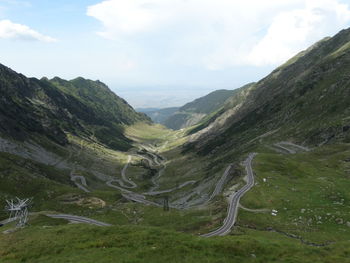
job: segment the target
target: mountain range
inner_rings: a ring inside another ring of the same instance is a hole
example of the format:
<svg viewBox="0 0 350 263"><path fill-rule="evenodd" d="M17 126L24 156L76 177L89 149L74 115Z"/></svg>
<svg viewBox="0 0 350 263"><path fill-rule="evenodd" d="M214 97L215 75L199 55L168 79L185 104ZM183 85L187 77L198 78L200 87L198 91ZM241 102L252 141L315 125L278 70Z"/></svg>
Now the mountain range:
<svg viewBox="0 0 350 263"><path fill-rule="evenodd" d="M29 227L15 228L15 224L5 220L8 214L0 211L0 219L5 231L0 233L0 257L6 262L115 262L234 262L349 262L350 210L349 178L350 173L350 29L346 29L331 37L323 39L277 68L263 79L234 90L218 90L178 108L164 109L138 109L139 113L101 82L89 80L79 77L73 80L28 78L0 64L0 206L5 206L8 199L33 197L34 206L30 208ZM67 219L74 222L83 222L102 226L67 224Z"/></svg>
<svg viewBox="0 0 350 263"><path fill-rule="evenodd" d="M110 147L126 150L131 147L130 142L123 134L123 125L129 125L139 121L150 121L145 115L135 112L127 102L115 95L106 85L99 81L93 81L80 78L68 81L56 77L51 80L44 78L40 80L33 78L28 78L0 64L0 89L2 97L0 107L0 134L22 141L30 139L35 139L39 136L44 136L58 144L64 145L68 143L66 134L70 133L86 137L93 136L102 143Z"/></svg>
<svg viewBox="0 0 350 263"><path fill-rule="evenodd" d="M146 114L151 118L154 122L162 124L168 128L176 130L192 126L201 122L204 118L220 109L228 98L235 94L236 90L217 90L212 92L207 95L188 103L181 107L177 108L176 107L161 109L137 109L137 110Z"/></svg>
<svg viewBox="0 0 350 263"><path fill-rule="evenodd" d="M350 85L348 76L350 29L342 31L332 38L324 39L314 45L307 50L300 53L278 68L262 80L249 86L247 90L243 89L243 94L239 92L231 98L232 104L214 118L201 126L201 131L193 136L191 146L203 152L207 152L219 147L236 147L242 145L242 142L250 142L260 136L267 135L275 139L283 138L310 145L317 146L338 141L349 142L349 106Z"/></svg>

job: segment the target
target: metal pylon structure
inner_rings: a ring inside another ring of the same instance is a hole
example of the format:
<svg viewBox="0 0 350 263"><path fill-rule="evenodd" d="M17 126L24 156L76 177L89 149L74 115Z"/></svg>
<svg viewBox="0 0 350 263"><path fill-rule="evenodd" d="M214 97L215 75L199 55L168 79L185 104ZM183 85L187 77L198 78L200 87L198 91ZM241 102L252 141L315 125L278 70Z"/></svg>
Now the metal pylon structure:
<svg viewBox="0 0 350 263"><path fill-rule="evenodd" d="M169 196L165 195L167 196L164 196L163 209L165 211L169 211Z"/></svg>
<svg viewBox="0 0 350 263"><path fill-rule="evenodd" d="M32 198L23 199L19 199L17 196L16 199L6 200L7 205L6 205L5 209L10 213L9 221L13 221L18 220L17 225L19 227L24 227L26 224L28 220L28 208L32 203Z"/></svg>

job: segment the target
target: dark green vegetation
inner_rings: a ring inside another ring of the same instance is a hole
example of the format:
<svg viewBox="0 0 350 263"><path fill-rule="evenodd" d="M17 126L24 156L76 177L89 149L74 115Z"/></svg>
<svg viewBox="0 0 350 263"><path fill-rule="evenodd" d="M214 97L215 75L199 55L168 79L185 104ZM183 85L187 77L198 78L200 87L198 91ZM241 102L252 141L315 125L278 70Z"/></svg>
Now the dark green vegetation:
<svg viewBox="0 0 350 263"><path fill-rule="evenodd" d="M160 123L171 129L175 130L188 127L196 124L203 120L207 116L211 114L221 108L227 99L237 92L237 90L217 90L203 97L197 99L191 102L186 104L180 108L175 112Z"/></svg>
<svg viewBox="0 0 350 263"><path fill-rule="evenodd" d="M0 132L3 136L7 136L22 141L30 139L36 140L40 136L46 136L50 140L61 145L66 145L68 141L66 136L67 132L75 135L88 137L95 136L96 139L112 148L123 150L130 148L130 141L123 134L123 124L129 125L139 121L148 121L147 117L135 112L125 101L118 97L99 81L92 81L81 78L70 81L66 81L56 78L50 81L44 78L40 80L23 76L0 64L0 91L1 95L0 114Z"/></svg>

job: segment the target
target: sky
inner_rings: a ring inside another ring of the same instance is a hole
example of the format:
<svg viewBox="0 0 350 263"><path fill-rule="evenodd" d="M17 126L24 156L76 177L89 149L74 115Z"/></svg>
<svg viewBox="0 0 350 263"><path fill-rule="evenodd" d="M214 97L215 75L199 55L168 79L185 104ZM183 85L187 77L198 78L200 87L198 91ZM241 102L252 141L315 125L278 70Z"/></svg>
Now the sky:
<svg viewBox="0 0 350 263"><path fill-rule="evenodd" d="M262 78L288 59L324 37L333 35L342 29L350 27L350 0L344 0L96 0L45 0L0 0L0 63L28 76L40 78L44 76L51 78L57 76L67 79L72 79L79 76L104 82L116 93L127 100L133 107L163 107L178 106L217 89L234 89Z"/></svg>

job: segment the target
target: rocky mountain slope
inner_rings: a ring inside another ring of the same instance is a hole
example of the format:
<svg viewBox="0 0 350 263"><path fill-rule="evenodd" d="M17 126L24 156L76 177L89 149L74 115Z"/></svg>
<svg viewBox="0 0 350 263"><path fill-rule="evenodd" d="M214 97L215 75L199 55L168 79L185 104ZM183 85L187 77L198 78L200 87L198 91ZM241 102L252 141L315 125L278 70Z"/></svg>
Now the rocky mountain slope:
<svg viewBox="0 0 350 263"><path fill-rule="evenodd" d="M17 196L22 197L34 197L37 210L45 210L45 207L62 207L61 195L73 195L80 192L79 183L81 177L90 190L106 187L103 180L107 180L119 171L127 155L123 153L132 147L133 142L125 133L125 128L137 123L150 124L151 120L145 115L137 112L126 102L111 91L106 85L99 81L93 81L80 78L69 81L64 80L57 77L51 80L44 78L40 80L26 77L0 64L0 176L1 180L0 195L0 206L4 207L6 198ZM7 215L4 210L0 208L0 217L4 219Z"/></svg>
<svg viewBox="0 0 350 263"><path fill-rule="evenodd" d="M44 78L40 80L33 78L28 78L0 64L0 90L1 94L0 113L0 135L23 141L30 139L35 140L40 136L44 136L50 140L60 145L68 144L67 133L86 137L93 136L102 143L110 147L124 151L130 147L130 140L123 135L123 125L129 125L139 121L150 121L145 115L137 113L122 99L109 90L107 86L98 81L87 80L80 78L71 81L67 81L57 78L50 80Z"/></svg>
<svg viewBox="0 0 350 263"><path fill-rule="evenodd" d="M283 138L311 145L322 145L334 141L341 141L350 142L350 79L349 75L350 69L350 28L340 32L332 38L327 38L315 44L306 51L302 52L274 71L268 76L252 86L247 90L242 102L227 108L203 127L200 131L193 135L189 148L195 148L203 154L208 152L217 151L229 148L241 149L247 147L246 143L256 142L261 136L273 139Z"/></svg>
<svg viewBox="0 0 350 263"><path fill-rule="evenodd" d="M197 99L191 102L186 104L180 108L161 123L167 127L175 130L191 126L196 124L203 120L207 116L211 114L221 108L227 99L231 96L237 92L234 90L217 90L203 97Z"/></svg>
<svg viewBox="0 0 350 263"><path fill-rule="evenodd" d="M151 118L153 122L161 124L163 124L165 120L166 120L176 112L179 110L179 107L171 107L169 108L158 109L154 108L145 108L135 109L139 112L145 113L145 114Z"/></svg>

